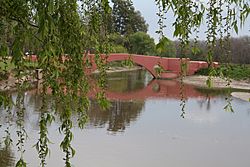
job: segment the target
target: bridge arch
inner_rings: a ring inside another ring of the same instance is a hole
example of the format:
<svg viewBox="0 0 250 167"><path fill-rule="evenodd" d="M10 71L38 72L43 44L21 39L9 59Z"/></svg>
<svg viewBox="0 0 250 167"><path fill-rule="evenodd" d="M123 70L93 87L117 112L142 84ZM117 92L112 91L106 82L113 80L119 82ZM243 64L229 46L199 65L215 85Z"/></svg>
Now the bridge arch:
<svg viewBox="0 0 250 167"><path fill-rule="evenodd" d="M116 61L120 61L129 60L129 59L135 64L143 67L155 78L157 77L157 73L155 72L154 67L156 65L160 62L160 57L150 56L141 55L123 54L110 54L107 59L107 63L115 62ZM92 55L90 55L91 63L92 63L92 67L91 72L95 71L97 68L97 67L94 60L94 56Z"/></svg>
<svg viewBox="0 0 250 167"><path fill-rule="evenodd" d="M178 58L163 58L156 56L141 55L127 54L111 54L106 58L107 63L117 61L119 61L131 59L133 62L134 63L145 68L154 78L159 78L157 77L164 78L177 78L180 71L180 59ZM158 76L157 72L155 70L155 66L159 65L159 63L164 70L169 71L168 73L162 73L161 76ZM96 70L98 68L97 67L94 60L94 55L89 55L89 57L91 61L92 67L90 71L92 72ZM103 57L104 59L104 54Z"/></svg>
<svg viewBox="0 0 250 167"><path fill-rule="evenodd" d="M140 55L141 56L135 55L121 54L117 54L115 55L111 55L108 59L109 64L111 62L118 61L129 60L129 59L135 64L139 66L144 67L155 79L157 76L157 74L154 68L156 64L157 65L160 61L161 60L157 57L153 59L151 59L151 63L147 62L147 60L150 60L146 57L148 56Z"/></svg>

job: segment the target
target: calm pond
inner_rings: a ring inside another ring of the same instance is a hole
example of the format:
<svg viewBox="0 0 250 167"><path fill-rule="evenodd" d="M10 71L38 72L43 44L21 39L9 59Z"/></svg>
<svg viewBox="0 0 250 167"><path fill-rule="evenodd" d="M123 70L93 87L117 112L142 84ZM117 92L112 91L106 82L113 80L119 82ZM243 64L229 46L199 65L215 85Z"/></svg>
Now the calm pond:
<svg viewBox="0 0 250 167"><path fill-rule="evenodd" d="M115 73L109 75L109 88L106 95L112 100L112 107L106 111L101 110L95 100L91 100L91 105L89 113L89 120L84 129L79 129L77 126L72 129L74 136L72 144L76 151L75 155L71 160L73 166L78 167L161 167L165 166L174 167L178 167L182 166L189 167L249 167L250 163L250 104L233 97L232 106L235 112L228 112L223 109L227 103L225 99L227 95L224 91L208 91L188 85L184 85L183 95L179 93L181 86L178 82L169 80L153 80L147 72L140 70L139 71ZM37 167L40 163L37 152L34 146L37 142L39 137L39 118L41 114L38 109L41 107L41 97L34 91L27 91L25 99L26 110L24 117L24 124L25 130L28 136L24 143L24 159L29 167ZM16 120L13 108L11 120L7 112L1 109L0 116L1 123L0 134L1 143L0 146L0 167L13 167L20 157L20 153L16 145L18 141ZM56 117L55 121L48 127L49 138L51 142L49 145L50 153L46 161L48 167L61 167L65 166L63 159L65 156L60 147L63 136L58 129L61 124L60 119ZM11 147L6 149L3 142L8 131L13 141ZM182 110L182 103L185 98L184 113ZM72 119L77 120L77 115L74 115Z"/></svg>

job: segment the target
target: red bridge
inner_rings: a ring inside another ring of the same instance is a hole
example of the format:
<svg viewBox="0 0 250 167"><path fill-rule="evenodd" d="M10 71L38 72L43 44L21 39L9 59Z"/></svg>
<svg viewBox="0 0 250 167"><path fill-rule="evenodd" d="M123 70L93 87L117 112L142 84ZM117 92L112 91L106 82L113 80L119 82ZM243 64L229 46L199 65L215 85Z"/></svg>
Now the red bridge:
<svg viewBox="0 0 250 167"><path fill-rule="evenodd" d="M136 64L143 67L152 74L153 77L155 78L170 79L179 77L181 70L181 62L186 63L187 63L187 75L192 75L198 70L202 68L208 67L208 66L207 62L203 61L190 61L189 58L184 59L178 58L168 58L156 56L135 55L133 54L111 54L107 56L102 55L102 57L106 62L107 63L115 61L130 60L135 64ZM89 54L87 58L84 60L88 59L91 63L93 65L89 68L89 72L94 72L97 68L95 61L94 55L90 54ZM217 67L218 66L218 62L214 62L212 66ZM162 72L160 73L157 72L157 68L162 68Z"/></svg>
<svg viewBox="0 0 250 167"><path fill-rule="evenodd" d="M131 60L133 63L143 67L148 71L151 73L154 78L171 79L176 78L180 76L181 68L181 64L182 62L187 64L187 70L186 74L188 75L192 75L198 70L202 68L208 67L208 66L207 62L203 61L192 61L188 58L183 59L179 58L168 58L156 56L137 55L133 54L111 54L107 56L103 54L101 58L107 63L115 61ZM87 72L90 73L94 72L97 68L97 66L95 60L95 55L91 54L84 55L83 62L85 62L85 64L87 59L91 64L91 67L88 67ZM37 60L37 56L36 55L32 55L28 58L32 61L36 61ZM213 65L214 67L218 67L218 63L214 61ZM157 69L161 68L161 73L157 73ZM63 61L64 61L68 58L63 57Z"/></svg>

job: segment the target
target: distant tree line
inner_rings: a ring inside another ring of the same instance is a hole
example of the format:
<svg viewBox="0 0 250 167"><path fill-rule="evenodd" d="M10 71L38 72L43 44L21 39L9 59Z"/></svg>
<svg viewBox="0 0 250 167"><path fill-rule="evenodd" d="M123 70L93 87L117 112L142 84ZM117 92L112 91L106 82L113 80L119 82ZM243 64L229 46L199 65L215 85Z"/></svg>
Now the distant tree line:
<svg viewBox="0 0 250 167"><path fill-rule="evenodd" d="M217 61L222 63L226 63L228 62L238 64L250 64L250 36L242 36L244 37L235 38L231 38L227 41L223 41L223 44L224 48L221 47L220 40L217 40L216 43L217 43L215 48L214 49L214 61ZM186 55L184 56L188 57L192 60L202 60L206 61L206 58L208 50L207 46L206 41L205 41L200 40L195 43L196 42L192 41L191 40L190 47L186 49ZM180 57L180 45L178 41L175 41L175 47L177 52L176 53L177 57Z"/></svg>

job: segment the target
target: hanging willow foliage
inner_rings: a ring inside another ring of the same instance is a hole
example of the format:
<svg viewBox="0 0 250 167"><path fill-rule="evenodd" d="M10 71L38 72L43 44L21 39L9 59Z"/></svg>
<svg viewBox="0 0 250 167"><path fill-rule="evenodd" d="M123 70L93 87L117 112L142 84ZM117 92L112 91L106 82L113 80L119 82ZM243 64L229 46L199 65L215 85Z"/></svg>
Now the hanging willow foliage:
<svg viewBox="0 0 250 167"><path fill-rule="evenodd" d="M197 32L201 24L205 24L207 28L206 32L207 38L207 44L208 48L207 59L210 69L210 76L207 83L210 88L212 86L211 77L214 73L213 66L212 67L214 50L216 43L217 38L225 39L229 38L231 33L231 26L236 33L238 33L239 25L243 25L250 12L250 2L247 0L196 0L155 0L158 5L160 4L163 8L163 9L173 13L176 19L173 25L175 29L173 35L179 39L181 44L181 57L185 57L185 47L189 46L190 36L195 35L192 31ZM199 36L195 36L195 40L197 40ZM222 12L226 10L228 12ZM161 21L159 24L161 25ZM193 50L195 51L195 47Z"/></svg>
<svg viewBox="0 0 250 167"><path fill-rule="evenodd" d="M82 128L87 119L86 112L89 106L89 101L87 95L90 85L84 69L87 68L87 64L83 63L83 55L88 55L87 50L91 49L95 50L95 60L101 75L98 79L98 85L101 89L97 96L98 101L101 106L105 108L109 106L105 96L106 80L106 61L110 48L108 37L108 27L111 10L109 0L0 0L0 60L7 63L9 55L13 58L11 60L15 67L12 71L17 79L17 87L20 89L17 101L20 107L18 113L18 119L17 124L19 128L18 135L22 141L18 143L21 153L24 144L25 134L23 127L23 116L26 108L22 107L24 96L21 92L28 86L24 76L30 75L24 57L26 51L33 48L38 58L38 68L42 69L43 79L41 92L44 98L50 91L53 94L52 103L54 103L53 110L57 114L59 114L62 124L59 129L64 134L64 138L60 145L65 155L65 166L71 166L70 159L76 152L71 144L73 137L71 130L73 123L71 117L73 112L77 112L79 116L78 121L78 126ZM229 38L231 33L231 27L237 33L240 25L242 26L250 13L249 0L155 0L159 10L160 42L166 42L163 32L165 26L163 21L169 11L173 13L176 19L173 25L175 30L172 34L181 41L181 57L186 58L186 49L189 45L190 37L194 32L198 34L200 25L205 23L207 26L207 45L209 49L207 60L211 69L209 78L207 83L210 87L213 73L213 50L215 46L216 38L222 39L221 45L228 50L226 42ZM43 112L40 121L40 138L37 145L42 167L46 164L45 160L48 152L48 144L47 125L52 121L53 113ZM9 98L3 94L0 94L0 105L11 104L7 102ZM21 154L20 160L16 166L27 166ZM1 69L0 73L7 73L7 69ZM230 51L224 53L229 57ZM185 70L185 62L181 68ZM159 44L158 49L164 45ZM225 15L222 11L226 11Z"/></svg>

